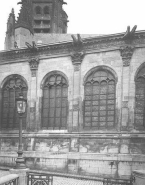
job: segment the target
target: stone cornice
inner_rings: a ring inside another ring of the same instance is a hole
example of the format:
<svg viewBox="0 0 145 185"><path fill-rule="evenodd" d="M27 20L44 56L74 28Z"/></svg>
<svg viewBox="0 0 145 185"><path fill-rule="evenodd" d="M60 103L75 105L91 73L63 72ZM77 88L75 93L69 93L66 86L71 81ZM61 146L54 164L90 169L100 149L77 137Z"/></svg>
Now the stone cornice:
<svg viewBox="0 0 145 185"><path fill-rule="evenodd" d="M74 46L73 42L67 41L69 42L62 43L58 43L45 46L38 46L38 48L35 52L26 48L24 49L19 49L15 50L5 51L0 52L0 61L11 61L19 59L24 59L33 58L42 55L48 55L46 56L53 55L67 54L72 55L70 54L74 53ZM125 41L123 39L123 35L125 34L118 34L116 35L110 35L97 37L91 38L87 38L83 39L83 50L86 52L92 50L99 50L104 49L108 50L109 47L110 49L114 47L119 50L120 48L126 45ZM131 45L135 46L136 45L145 44L145 32L140 32L142 33L136 33L131 44Z"/></svg>
<svg viewBox="0 0 145 185"><path fill-rule="evenodd" d="M101 133L96 133L92 131L89 132L91 133L69 133L66 131L65 133L63 130L63 133L59 132L53 133L49 133L47 130L47 133L37 132L28 132L24 131L23 133L23 137L26 138L30 137L31 138L75 138L80 138L99 139L101 138L102 139L121 139L140 138L145 138L145 132L139 133L138 131L133 133L120 133L114 132L108 133L108 129L105 133L104 131ZM19 135L18 130L12 133L12 130L5 132L1 131L0 134L0 138L15 138L19 137Z"/></svg>

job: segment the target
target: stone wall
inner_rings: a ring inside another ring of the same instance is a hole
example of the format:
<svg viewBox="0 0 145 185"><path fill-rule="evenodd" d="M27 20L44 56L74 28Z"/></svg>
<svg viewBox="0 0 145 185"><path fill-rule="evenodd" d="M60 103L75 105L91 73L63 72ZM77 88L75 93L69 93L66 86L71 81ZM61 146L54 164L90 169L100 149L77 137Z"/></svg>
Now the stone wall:
<svg viewBox="0 0 145 185"><path fill-rule="evenodd" d="M97 136L93 133L91 137L87 135L83 134L78 135L76 134L60 134L60 136L46 134L42 136L33 136L36 134L23 134L23 143L24 155L27 167L32 169L43 170L55 171L60 172L77 174L84 175L88 174L98 176L108 176L118 178L128 178L131 174L132 170L140 170L145 168L145 139L143 135L137 139L135 135L123 134L119 136L118 134L112 135L102 134ZM17 156L18 138L0 138L0 166L8 166L15 167L15 160Z"/></svg>
<svg viewBox="0 0 145 185"><path fill-rule="evenodd" d="M33 57L27 57L24 59L19 59L1 62L0 73L0 83L2 88L4 82L7 77L12 74L18 74L24 77L27 82L28 88L28 93L27 98L28 102L27 119L27 128L23 132L23 138L24 158L25 156L27 166L33 169L39 169L79 174L88 174L98 176L107 176L128 178L133 170L141 169L145 169L145 145L144 130L139 130L135 127L134 120L135 92L135 82L134 80L138 69L145 61L145 48L135 48L129 59L124 61L123 50L121 54L119 49L107 48L105 51L94 48L85 52L82 58L82 53L77 53L77 58L75 61L72 53L60 54L62 53L47 55L47 54L39 56L39 64L37 69L33 69L33 65L29 64ZM117 81L116 90L116 116L115 127L110 130L105 129L101 130L93 130L83 131L83 111L82 107L84 98L84 80L89 71L100 66L106 67L112 71ZM45 76L51 71L59 71L65 75L69 85L68 88L68 99L69 105L67 129L62 131L56 130L41 130L42 86ZM0 165L9 166L14 166L17 155L18 139L18 130L0 130Z"/></svg>

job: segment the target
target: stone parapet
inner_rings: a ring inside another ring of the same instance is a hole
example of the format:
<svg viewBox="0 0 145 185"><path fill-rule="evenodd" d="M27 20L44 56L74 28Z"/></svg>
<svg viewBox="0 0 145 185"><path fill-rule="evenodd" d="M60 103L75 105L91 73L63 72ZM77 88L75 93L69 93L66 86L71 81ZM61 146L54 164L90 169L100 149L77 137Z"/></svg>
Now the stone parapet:
<svg viewBox="0 0 145 185"><path fill-rule="evenodd" d="M27 168L25 169L11 169L9 170L11 174L17 174L17 175L19 178L19 185L27 185L27 174L26 173L30 170Z"/></svg>
<svg viewBox="0 0 145 185"><path fill-rule="evenodd" d="M9 184L9 182L13 182L15 180L19 178L19 175L15 174L9 174L11 175L6 175L0 178L0 184Z"/></svg>

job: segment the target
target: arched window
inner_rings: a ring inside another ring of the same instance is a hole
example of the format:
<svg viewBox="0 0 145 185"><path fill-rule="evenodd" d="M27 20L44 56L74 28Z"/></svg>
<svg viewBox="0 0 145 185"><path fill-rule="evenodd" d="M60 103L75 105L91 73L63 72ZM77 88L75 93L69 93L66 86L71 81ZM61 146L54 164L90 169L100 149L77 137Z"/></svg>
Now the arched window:
<svg viewBox="0 0 145 185"><path fill-rule="evenodd" d="M41 14L42 12L42 11L40 6L36 6L35 9L36 14Z"/></svg>
<svg viewBox="0 0 145 185"><path fill-rule="evenodd" d="M16 98L19 97L19 93L23 93L23 95L26 99L27 97L27 89L28 89L26 84L22 77L19 75L12 75L8 77L2 88L2 106L1 123L1 128L5 129L9 128L12 129L19 128L19 121L18 114L16 108ZM23 116L23 128L26 128L26 112Z"/></svg>
<svg viewBox="0 0 145 185"><path fill-rule="evenodd" d="M145 127L145 67L142 67L139 71L136 77L135 82L136 95L135 102L135 126L140 129L143 129L141 128Z"/></svg>
<svg viewBox="0 0 145 185"><path fill-rule="evenodd" d="M116 87L116 83L114 75L109 71L104 69L100 69L102 70L95 70L86 78L84 90L85 90L84 109L84 128L87 129L93 129L110 128L114 126L115 120L115 100L116 94L115 96Z"/></svg>
<svg viewBox="0 0 145 185"><path fill-rule="evenodd" d="M45 6L43 10L44 12L44 14L49 14L49 7L47 6Z"/></svg>
<svg viewBox="0 0 145 185"><path fill-rule="evenodd" d="M48 76L45 81L43 87L43 91L42 110L42 128L45 129L52 129L59 130L66 129L67 125L67 108L68 102L67 104L68 94L68 85L66 80L64 76L63 76L57 72Z"/></svg>

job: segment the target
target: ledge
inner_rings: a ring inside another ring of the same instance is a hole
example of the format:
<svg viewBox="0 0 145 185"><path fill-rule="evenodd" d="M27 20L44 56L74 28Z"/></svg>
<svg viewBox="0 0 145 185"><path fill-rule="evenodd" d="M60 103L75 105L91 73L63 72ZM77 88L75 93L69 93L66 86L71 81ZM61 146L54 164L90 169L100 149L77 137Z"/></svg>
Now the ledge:
<svg viewBox="0 0 145 185"><path fill-rule="evenodd" d="M0 184L6 183L13 180L17 179L19 176L16 174L9 174L11 175L7 175L0 178Z"/></svg>
<svg viewBox="0 0 145 185"><path fill-rule="evenodd" d="M58 139L69 139L73 138L84 139L124 139L141 138L145 138L145 132L128 133L110 132L95 132L79 132L69 133L65 131L66 132L48 132L50 131L42 132L41 131L35 132L29 132L23 131L23 138L30 138L28 139L35 138ZM10 132L1 132L0 134L0 138L18 138L19 136L18 131L13 133L9 131Z"/></svg>

